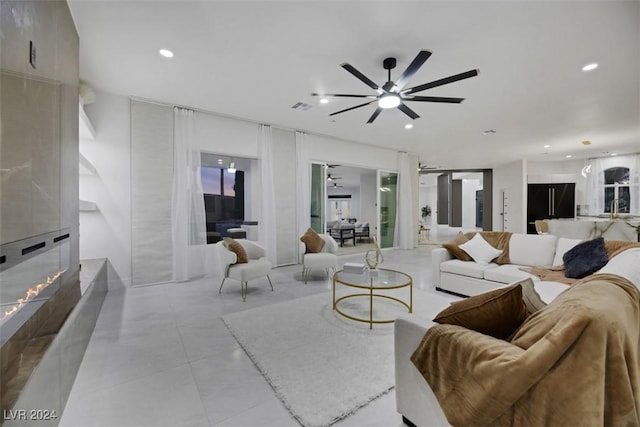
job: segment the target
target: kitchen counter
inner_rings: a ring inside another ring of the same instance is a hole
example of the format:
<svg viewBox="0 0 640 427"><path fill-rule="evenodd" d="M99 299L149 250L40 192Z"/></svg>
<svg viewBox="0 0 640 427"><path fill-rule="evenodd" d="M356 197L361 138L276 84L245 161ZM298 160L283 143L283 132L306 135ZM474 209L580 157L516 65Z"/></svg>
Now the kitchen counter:
<svg viewBox="0 0 640 427"><path fill-rule="evenodd" d="M603 236L607 240L615 240L638 241L638 235L631 225L636 226L640 225L640 218L631 218L627 219L619 218L612 220L607 218L595 217L579 217L575 219L568 219L546 220L548 224L549 233L561 237L580 239L591 239Z"/></svg>

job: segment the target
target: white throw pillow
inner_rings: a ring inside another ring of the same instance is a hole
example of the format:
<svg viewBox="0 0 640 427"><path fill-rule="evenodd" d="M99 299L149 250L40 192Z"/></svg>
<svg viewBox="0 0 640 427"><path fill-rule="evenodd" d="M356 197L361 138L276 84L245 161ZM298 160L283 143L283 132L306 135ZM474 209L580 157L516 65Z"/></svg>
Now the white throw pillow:
<svg viewBox="0 0 640 427"><path fill-rule="evenodd" d="M563 258L564 254L575 246L584 240L578 239L571 239L562 237L558 239L554 258L553 262L553 266L559 267L563 265Z"/></svg>
<svg viewBox="0 0 640 427"><path fill-rule="evenodd" d="M465 251L476 262L482 265L486 265L495 258L502 254L503 251L497 249L492 246L477 232L474 237L466 243L459 245L459 248Z"/></svg>

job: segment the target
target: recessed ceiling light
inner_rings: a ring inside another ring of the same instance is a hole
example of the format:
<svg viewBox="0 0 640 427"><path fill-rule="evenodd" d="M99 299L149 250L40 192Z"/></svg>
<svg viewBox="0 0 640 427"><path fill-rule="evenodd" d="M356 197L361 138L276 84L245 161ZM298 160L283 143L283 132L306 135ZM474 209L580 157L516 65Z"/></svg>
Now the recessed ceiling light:
<svg viewBox="0 0 640 427"><path fill-rule="evenodd" d="M326 98L321 98L319 102L322 104L326 104L330 101Z"/></svg>
<svg viewBox="0 0 640 427"><path fill-rule="evenodd" d="M567 158L571 158L573 156L569 154L569 155L564 156Z"/></svg>
<svg viewBox="0 0 640 427"><path fill-rule="evenodd" d="M542 147L544 148L550 148L550 146L551 145L547 144Z"/></svg>
<svg viewBox="0 0 640 427"><path fill-rule="evenodd" d="M413 124L409 123L405 125L404 128L407 129L411 129L413 128Z"/></svg>
<svg viewBox="0 0 640 427"><path fill-rule="evenodd" d="M167 49L160 49L159 52L160 55L166 58L172 58L174 55L175 54L171 51Z"/></svg>
<svg viewBox="0 0 640 427"><path fill-rule="evenodd" d="M582 71L591 71L597 68L598 67L598 63L591 63L587 64L582 67Z"/></svg>
<svg viewBox="0 0 640 427"><path fill-rule="evenodd" d="M611 153L611 156L617 156L617 153Z"/></svg>

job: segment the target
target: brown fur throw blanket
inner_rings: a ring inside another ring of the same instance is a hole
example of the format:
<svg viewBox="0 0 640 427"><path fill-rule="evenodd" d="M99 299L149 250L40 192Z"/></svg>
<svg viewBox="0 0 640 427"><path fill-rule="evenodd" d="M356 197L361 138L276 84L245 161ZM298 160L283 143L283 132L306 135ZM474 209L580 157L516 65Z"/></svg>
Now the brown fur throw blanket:
<svg viewBox="0 0 640 427"><path fill-rule="evenodd" d="M557 297L546 307L532 314L515 333L510 342L498 339L455 325L439 325L429 328L411 360L429 383L450 423L455 426L640 426L640 361L639 357L640 335L640 293L634 285L620 276L601 274L584 278Z"/></svg>

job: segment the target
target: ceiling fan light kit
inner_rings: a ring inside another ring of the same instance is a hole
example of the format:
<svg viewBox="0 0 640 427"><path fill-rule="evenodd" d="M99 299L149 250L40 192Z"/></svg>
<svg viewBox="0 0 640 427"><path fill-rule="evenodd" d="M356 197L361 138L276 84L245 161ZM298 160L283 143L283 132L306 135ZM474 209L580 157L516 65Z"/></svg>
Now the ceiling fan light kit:
<svg viewBox="0 0 640 427"><path fill-rule="evenodd" d="M378 101L378 105L379 107L384 109L395 108L400 104L400 100L399 96L392 94L386 94L382 96L381 96Z"/></svg>
<svg viewBox="0 0 640 427"><path fill-rule="evenodd" d="M372 123L383 109L397 108L414 120L421 117L405 104L406 101L417 102L461 103L465 98L421 96L413 96L412 94L465 79L476 76L480 73L477 69L461 73L406 89L403 88L431 55L430 51L422 49L405 70L394 83L391 79L391 70L396 67L396 58L388 57L383 60L383 68L388 71L388 81L381 87L351 65L347 63L340 64L342 67L369 87L377 92L377 95L348 94L326 94L312 93L311 96L358 98L369 98L367 102L328 114L332 116L366 106L378 100L376 109L366 123Z"/></svg>

